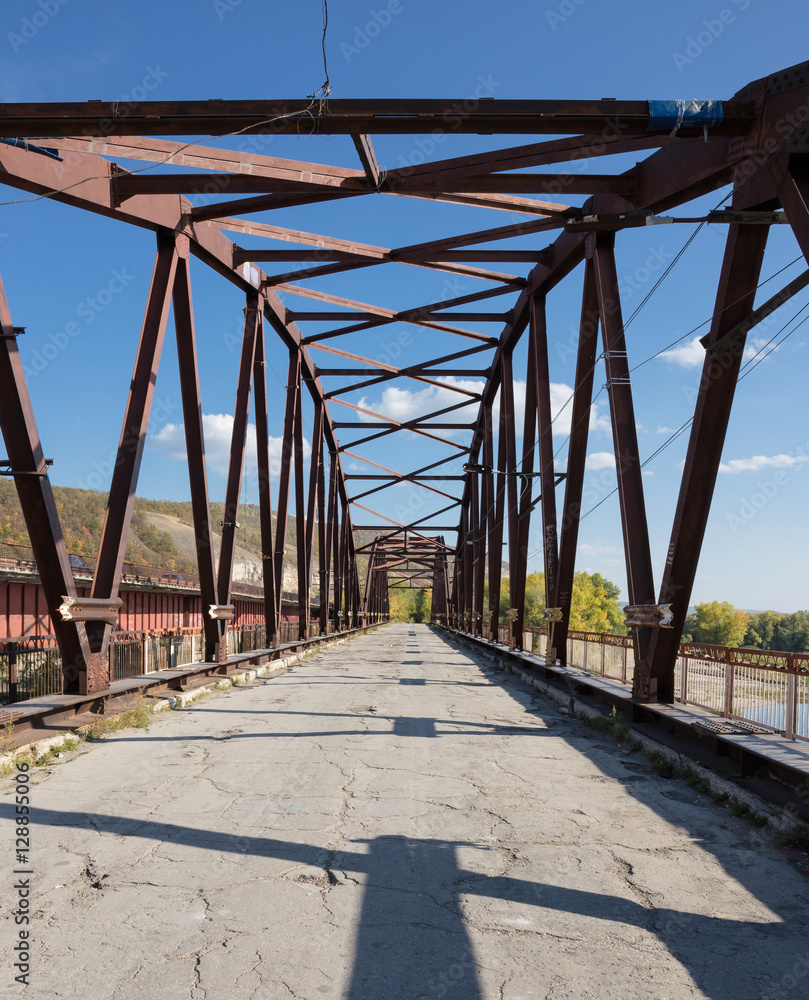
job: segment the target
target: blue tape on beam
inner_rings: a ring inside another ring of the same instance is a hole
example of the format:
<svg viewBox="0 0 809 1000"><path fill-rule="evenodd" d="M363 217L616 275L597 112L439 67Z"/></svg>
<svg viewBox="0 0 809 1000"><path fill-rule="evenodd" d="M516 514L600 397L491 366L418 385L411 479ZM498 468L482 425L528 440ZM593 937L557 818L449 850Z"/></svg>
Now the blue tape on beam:
<svg viewBox="0 0 809 1000"><path fill-rule="evenodd" d="M0 143L22 148L28 151L44 155L62 162L63 158L59 155L57 150L49 147L43 147L30 143L27 139L13 138L0 138Z"/></svg>
<svg viewBox="0 0 809 1000"><path fill-rule="evenodd" d="M694 127L709 128L721 124L723 120L722 101L702 100L683 100L657 101L649 100L649 119L647 130L651 131L667 129L675 131L682 127Z"/></svg>

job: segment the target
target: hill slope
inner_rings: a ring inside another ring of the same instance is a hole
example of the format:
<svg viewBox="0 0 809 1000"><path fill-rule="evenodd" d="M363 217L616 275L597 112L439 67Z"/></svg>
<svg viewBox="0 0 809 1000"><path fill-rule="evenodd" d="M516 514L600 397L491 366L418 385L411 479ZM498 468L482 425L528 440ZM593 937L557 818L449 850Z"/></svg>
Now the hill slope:
<svg viewBox="0 0 809 1000"><path fill-rule="evenodd" d="M136 497L125 559L136 564L181 573L197 573L197 567L191 501L154 500ZM97 555L103 525L108 493L54 485L53 491L67 547L69 553L88 559ZM240 505L234 579L260 585L262 580L262 558L259 509L257 505ZM0 543L31 545L13 480L0 478ZM290 516L288 521L283 589L290 594L297 591L297 573L294 557L297 541L296 517ZM221 542L220 526L224 513L224 503L210 503L214 550L217 561ZM373 532L359 532L355 535L358 547L371 540ZM316 531L313 565L317 564L318 541ZM313 586L317 589L317 573L313 577ZM360 557L361 573L366 560ZM273 513L273 533L277 519Z"/></svg>

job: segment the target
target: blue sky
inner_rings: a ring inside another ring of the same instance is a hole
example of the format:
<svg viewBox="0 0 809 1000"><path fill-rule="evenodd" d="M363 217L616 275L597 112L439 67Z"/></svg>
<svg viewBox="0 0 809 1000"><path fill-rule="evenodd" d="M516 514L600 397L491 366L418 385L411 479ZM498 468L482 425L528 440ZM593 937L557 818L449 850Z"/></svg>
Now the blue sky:
<svg viewBox="0 0 809 1000"><path fill-rule="evenodd" d="M749 81L804 60L809 11L800 0L656 3L561 0L557 3L363 2L330 0L326 53L334 97L661 98L727 98ZM321 0L285 4L245 0L131 0L6 0L0 47L0 100L57 101L213 98L304 98L323 84ZM28 327L20 343L39 425L56 484L107 489L152 266L153 235L47 201L0 206L0 268L15 324ZM789 611L809 604L803 569L808 558L803 498L809 478L809 423L805 414L808 321L740 382L693 599ZM630 363L637 366L679 339L673 351L648 361L633 374L641 456L648 457L691 415L701 361L694 344L712 310L724 239L718 228L705 227L626 331ZM317 209L308 207L255 216L256 220L393 247L509 222L509 213L379 197ZM192 273L213 500L222 497L244 298L226 282L194 265ZM605 390L593 410L584 511L580 541L579 566L625 583L619 520ZM173 341L168 336L138 493L149 497L188 498L187 474L179 446L181 418ZM376 304L402 308L483 289L481 282L399 264L311 282L311 287ZM693 225L675 225L621 233L616 244L625 315L629 318L694 230ZM645 479L656 581L668 543L687 433L648 464ZM369 357L405 364L469 344L417 327L398 325L330 343ZM579 309L581 274L578 270L548 299L553 393L561 406L573 385L575 357L569 346ZM218 146L357 168L349 137L275 137L253 146L246 136L217 141ZM445 136L433 151L409 137L380 137L375 144L379 160L388 167L521 143L525 138ZM407 416L456 401L454 393L413 384L406 391L374 388L347 398L372 410ZM362 450L372 461L405 471L440 457L441 449L421 439L399 435ZM412 487L400 487L368 502L387 516L432 510L432 500ZM287 361L279 344L271 344L269 373L271 434L279 435ZM789 231L773 229L764 267L765 279L793 262L799 253ZM808 300L804 293L749 338L751 369L768 341ZM762 288L760 302L800 271L800 260ZM696 215L721 201L721 191L673 215ZM554 426L560 462L564 460L565 413ZM624 169L635 158L613 157L594 169ZM539 250L550 240L523 236L514 246ZM28 197L4 186L0 202ZM349 410L333 406L333 419L357 419ZM523 347L514 361L518 378L525 370ZM288 297L290 308L310 308L306 299ZM256 502L254 482L248 477L245 496ZM541 568L537 543L528 568ZM243 246L261 245L257 239L234 237ZM605 382L603 366L596 373L596 392ZM320 353L319 365L336 363ZM348 472L361 466L346 458Z"/></svg>

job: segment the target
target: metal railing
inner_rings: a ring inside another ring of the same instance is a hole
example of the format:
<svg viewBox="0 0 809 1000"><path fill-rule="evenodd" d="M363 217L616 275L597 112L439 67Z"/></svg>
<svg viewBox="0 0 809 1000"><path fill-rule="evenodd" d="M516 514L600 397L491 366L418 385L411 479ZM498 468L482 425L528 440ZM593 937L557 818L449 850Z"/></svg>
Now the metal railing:
<svg viewBox="0 0 809 1000"><path fill-rule="evenodd" d="M204 655L204 639L200 629L180 629L167 634L142 631L113 633L109 648L110 679L114 681L202 662ZM62 693L62 668L60 655L54 636L39 636L0 641L0 705L32 698ZM268 648L266 628L263 623L227 630L228 654L235 655ZM280 622L277 640L278 645L299 641L299 622L294 620ZM309 622L307 632L310 639L321 635L320 624L318 620ZM327 634L332 635L336 632L334 621L328 620ZM350 626L343 622L340 631L344 631Z"/></svg>
<svg viewBox="0 0 809 1000"><path fill-rule="evenodd" d="M789 739L809 741L809 654L688 643L680 644L675 670L675 701L705 709L727 719L735 719L779 734ZM628 685L632 683L634 667L633 641L631 636L571 630L568 634L567 664L592 674L612 679ZM523 650L544 655L545 628L526 626L523 631ZM499 624L497 642L509 645L509 625ZM483 638L489 638L489 628L485 623L481 630Z"/></svg>
<svg viewBox="0 0 809 1000"><path fill-rule="evenodd" d="M62 670L61 657L54 637L44 636L16 639L0 644L0 703L6 703L60 693Z"/></svg>

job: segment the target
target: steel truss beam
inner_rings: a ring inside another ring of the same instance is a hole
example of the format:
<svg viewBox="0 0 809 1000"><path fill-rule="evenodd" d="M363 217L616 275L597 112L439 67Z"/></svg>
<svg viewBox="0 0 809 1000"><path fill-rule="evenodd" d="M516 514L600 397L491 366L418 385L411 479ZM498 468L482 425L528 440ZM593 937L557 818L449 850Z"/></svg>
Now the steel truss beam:
<svg viewBox="0 0 809 1000"><path fill-rule="evenodd" d="M95 101L49 105L17 103L5 104L0 112L0 136L31 137L47 135L124 136L191 135L234 133L251 134L269 130L277 134L298 134L303 120L309 133L361 135L386 134L423 134L450 128L457 133L551 134L616 132L623 135L647 135L649 126L648 101L485 100L361 100L329 99L325 112L319 115L312 100L182 101L160 101L129 103ZM757 117L752 100L724 101L724 121L711 134L729 136L747 134ZM683 135L702 137L702 127L681 129Z"/></svg>
<svg viewBox="0 0 809 1000"><path fill-rule="evenodd" d="M2 105L0 134L13 137L73 133L53 145L80 154L60 162L23 148L0 144L0 182L156 232L158 251L108 505L92 596L113 599L117 589L170 300L174 300L186 440L202 594L213 603L229 603L239 493L250 399L255 397L267 635L277 635L288 519L294 480L300 633L308 633L314 553L317 542L321 632L328 628L331 602L336 628L388 614L387 588L432 578L433 614L479 633L497 636L503 537L507 536L515 644L521 644L531 513L540 502L547 603L562 609L551 652L564 662L598 328L602 330L631 604L654 602L650 551L613 247L615 231L735 181L734 211L765 211L769 218L733 217L670 547L658 600L675 606L675 626L681 626L689 602L746 332L764 312L751 310L770 216L779 203L809 260L809 176L800 134L787 119L809 99L804 66L752 84L723 105L723 120L706 131L690 123L651 132L648 101L454 101L329 101L326 115L304 101L149 102L120 111L114 104ZM218 579L214 580L200 396L188 264L189 253L234 284L247 298ZM523 222L469 231L391 250L223 215L379 194L521 212ZM376 370L340 393L407 378L463 396L456 404L412 420L399 421L326 393L318 375L364 377L365 369L317 369L308 346L398 322L475 340L476 348L403 367L326 348L322 349ZM20 497L38 514L29 527L50 601L74 588L49 488L5 301L1 302L4 347L0 352L3 430ZM583 261L584 287L564 503L557 529L545 303L548 294ZM381 265L402 262L495 283L496 287L405 310L388 309L289 283ZM385 473L361 498L399 483L449 478L422 474L464 456L484 471L467 470L460 499L427 486L453 503L406 525L370 510L393 528L353 526L349 491L342 456L351 455ZM304 115L316 133L351 135L361 171L178 143L149 136L297 131ZM385 173L378 166L371 136L378 134L421 134L446 126L450 114L455 132L556 137ZM289 353L275 539L272 532L265 354L268 328L274 330ZM92 621L55 625L66 666L65 689L94 690L109 680L97 671L110 628ZM677 633L637 628L635 696L670 700ZM449 446L455 454L411 472L396 472L348 450L405 430ZM535 173L533 168L646 149L658 150L630 170L615 174ZM448 372L432 367L491 348L494 355L481 393L445 383ZM522 453L518 452L515 423L515 346L529 329ZM331 400L370 418L368 437L341 447L335 431L365 423L332 423ZM241 249L221 229L298 244L304 249ZM313 260L316 267L269 276L254 265L261 260ZM527 279L470 265L507 259L535 264ZM304 386L314 402L309 478L304 477ZM517 297L507 312L446 311L506 294ZM548 192L592 195L581 209L520 197ZM206 658L224 654L225 632L215 620L205 624ZM474 425L429 421L470 404L478 407ZM337 309L290 310L277 293L319 300ZM146 160L162 170L130 173L100 157ZM194 206L176 194L203 194L207 182L226 202ZM459 322L504 324L499 339L458 326ZM296 321L344 324L304 338ZM460 444L434 431L472 430L471 444ZM458 524L427 524L457 506ZM540 499L517 479L539 477ZM373 532L374 542L355 543L356 527ZM523 237L518 249L485 245ZM457 544L428 533L456 531ZM484 622L487 566L490 622ZM500 396L496 435L492 411ZM193 177L177 170L209 170Z"/></svg>

